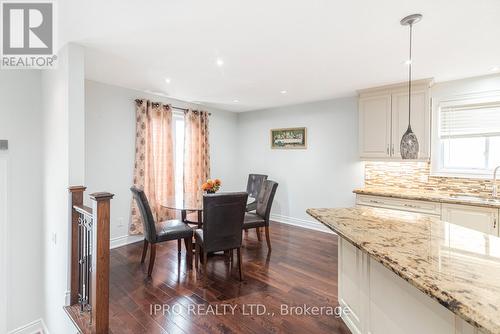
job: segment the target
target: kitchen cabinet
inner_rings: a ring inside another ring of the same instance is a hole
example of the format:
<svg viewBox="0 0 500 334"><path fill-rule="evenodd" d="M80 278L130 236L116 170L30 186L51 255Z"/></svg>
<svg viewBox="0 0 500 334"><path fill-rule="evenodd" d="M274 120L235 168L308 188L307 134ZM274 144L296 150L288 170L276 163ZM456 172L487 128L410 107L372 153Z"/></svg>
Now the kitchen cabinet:
<svg viewBox="0 0 500 334"><path fill-rule="evenodd" d="M389 197L359 194L356 195L356 206L376 207L418 213L432 217L435 217L453 224L459 225L488 234L499 236L499 209L492 207L485 207L470 205L452 204L421 200L412 200Z"/></svg>
<svg viewBox="0 0 500 334"><path fill-rule="evenodd" d="M477 207L465 205L451 204L442 204L442 220L476 230L488 234L498 236L498 219L499 214L498 209L494 208Z"/></svg>
<svg viewBox="0 0 500 334"><path fill-rule="evenodd" d="M404 211L414 212L439 217L441 216L441 204L435 202L415 200L410 200L386 197L375 196L367 195L357 195L357 205L366 206L394 209Z"/></svg>
<svg viewBox="0 0 500 334"><path fill-rule="evenodd" d="M391 133L391 94L383 94L379 95L359 98L359 139L361 155L368 158L390 157Z"/></svg>
<svg viewBox="0 0 500 334"><path fill-rule="evenodd" d="M401 160L399 147L400 141L408 126L408 98L407 83L381 87L359 91L358 109L359 113L359 149L360 157L366 159ZM428 79L412 82L412 101L411 124L419 142L419 160L428 160L430 156L430 132L431 126L430 117L431 113L430 88L433 80Z"/></svg>

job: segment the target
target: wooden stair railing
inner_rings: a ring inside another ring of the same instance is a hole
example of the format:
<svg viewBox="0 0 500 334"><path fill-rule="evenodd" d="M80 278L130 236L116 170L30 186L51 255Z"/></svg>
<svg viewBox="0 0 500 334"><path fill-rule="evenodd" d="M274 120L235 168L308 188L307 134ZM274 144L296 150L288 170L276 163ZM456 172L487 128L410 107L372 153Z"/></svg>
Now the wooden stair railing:
<svg viewBox="0 0 500 334"><path fill-rule="evenodd" d="M92 202L92 207L83 206L83 198L86 187L82 186L69 187L71 208L71 254L70 305L64 308L81 333L109 334L109 295L110 251L110 201L114 195L106 192L93 193L89 195Z"/></svg>

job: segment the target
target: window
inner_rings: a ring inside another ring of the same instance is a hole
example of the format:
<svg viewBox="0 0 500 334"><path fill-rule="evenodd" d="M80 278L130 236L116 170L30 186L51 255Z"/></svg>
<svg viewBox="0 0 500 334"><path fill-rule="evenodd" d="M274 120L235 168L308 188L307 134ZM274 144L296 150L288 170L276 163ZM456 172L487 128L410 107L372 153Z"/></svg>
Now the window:
<svg viewBox="0 0 500 334"><path fill-rule="evenodd" d="M434 128L438 135L433 137L435 142L433 146L436 157L433 157L433 170L435 174L462 175L469 176L473 175L482 176L490 175L493 169L500 164L500 95L495 98L479 99L463 99L444 102L440 104L434 117L436 121Z"/></svg>

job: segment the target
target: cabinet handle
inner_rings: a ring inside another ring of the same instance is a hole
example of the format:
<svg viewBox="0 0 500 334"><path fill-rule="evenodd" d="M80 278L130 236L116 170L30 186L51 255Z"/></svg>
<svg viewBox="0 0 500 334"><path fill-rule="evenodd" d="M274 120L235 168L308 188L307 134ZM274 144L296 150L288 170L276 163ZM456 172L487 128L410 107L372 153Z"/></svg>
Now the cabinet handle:
<svg viewBox="0 0 500 334"><path fill-rule="evenodd" d="M393 156L394 154L395 151L394 150L394 144L392 144L391 153Z"/></svg>
<svg viewBox="0 0 500 334"><path fill-rule="evenodd" d="M497 220L498 219L494 218L494 223L493 228L496 229L497 224Z"/></svg>
<svg viewBox="0 0 500 334"><path fill-rule="evenodd" d="M387 145L387 149L386 152L387 150L387 155L389 155L390 154L389 149L389 145Z"/></svg>
<svg viewBox="0 0 500 334"><path fill-rule="evenodd" d="M384 204L380 202L375 200L369 200L370 203L379 204Z"/></svg>
<svg viewBox="0 0 500 334"><path fill-rule="evenodd" d="M418 208L418 206L409 204L404 204L405 207L416 208Z"/></svg>

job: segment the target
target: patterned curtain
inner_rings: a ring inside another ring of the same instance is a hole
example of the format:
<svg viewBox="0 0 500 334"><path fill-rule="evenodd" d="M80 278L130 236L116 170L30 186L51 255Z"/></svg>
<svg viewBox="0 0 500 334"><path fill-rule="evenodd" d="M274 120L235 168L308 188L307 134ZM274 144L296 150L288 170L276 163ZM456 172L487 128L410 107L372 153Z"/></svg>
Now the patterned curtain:
<svg viewBox="0 0 500 334"><path fill-rule="evenodd" d="M188 110L185 114L185 135L184 158L184 193L188 194L197 198L201 201L202 195L201 185L210 177L210 165L209 142L209 114L204 111L200 111Z"/></svg>
<svg viewBox="0 0 500 334"><path fill-rule="evenodd" d="M159 103L154 103L148 100L136 100L136 146L134 172L134 178L133 182L135 186L144 189L156 222L165 220L175 218L175 213L162 207L162 203L166 201L167 198L175 195L174 169L172 130L172 111L170 106ZM132 200L130 234L141 234L143 231L142 219L138 208L134 200Z"/></svg>

